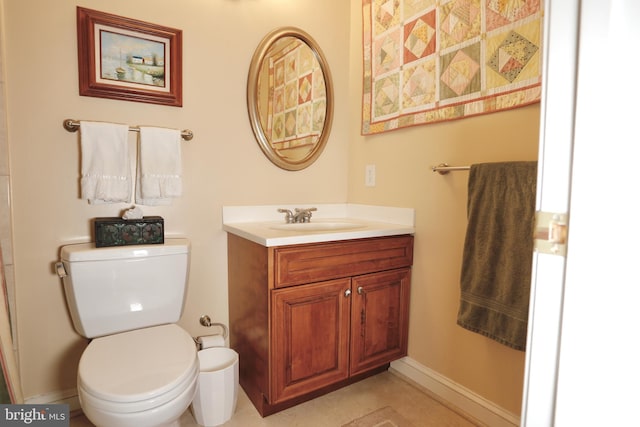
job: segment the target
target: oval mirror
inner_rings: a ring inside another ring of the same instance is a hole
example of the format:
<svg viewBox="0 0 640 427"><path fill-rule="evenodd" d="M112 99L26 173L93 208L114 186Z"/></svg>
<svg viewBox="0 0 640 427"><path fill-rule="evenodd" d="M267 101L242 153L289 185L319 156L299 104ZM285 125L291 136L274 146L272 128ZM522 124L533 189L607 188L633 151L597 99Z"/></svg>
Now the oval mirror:
<svg viewBox="0 0 640 427"><path fill-rule="evenodd" d="M248 76L247 93L248 112L252 129L260 147L267 157L276 165L287 170L300 170L306 168L318 158L324 148L330 132L333 110L333 96L331 75L324 55L310 35L300 29L292 27L283 27L270 32L261 42L253 55Z"/></svg>

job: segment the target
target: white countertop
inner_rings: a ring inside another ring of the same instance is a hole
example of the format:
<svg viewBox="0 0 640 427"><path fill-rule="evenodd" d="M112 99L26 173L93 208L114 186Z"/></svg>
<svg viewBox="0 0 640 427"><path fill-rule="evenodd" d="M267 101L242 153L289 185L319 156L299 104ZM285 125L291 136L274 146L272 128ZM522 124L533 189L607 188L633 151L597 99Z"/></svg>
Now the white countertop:
<svg viewBox="0 0 640 427"><path fill-rule="evenodd" d="M267 247L296 244L323 242L409 234L414 234L414 210L409 208L402 208L347 204L295 204L297 205L259 206L237 206L223 207L223 230ZM285 224L284 214L276 212L278 208L289 209L293 211L296 207L303 208L314 207L318 209L311 218L311 224L326 225L331 226L337 223L341 226L349 226L345 223L353 223L355 227L346 229L308 230L284 230L280 228Z"/></svg>

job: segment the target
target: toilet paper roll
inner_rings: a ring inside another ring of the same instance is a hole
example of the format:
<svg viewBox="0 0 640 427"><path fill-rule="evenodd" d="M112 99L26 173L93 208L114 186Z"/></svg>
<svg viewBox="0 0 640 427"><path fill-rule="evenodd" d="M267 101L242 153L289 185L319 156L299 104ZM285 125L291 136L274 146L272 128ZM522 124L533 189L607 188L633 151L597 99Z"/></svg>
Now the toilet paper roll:
<svg viewBox="0 0 640 427"><path fill-rule="evenodd" d="M216 334L214 335L210 335L197 337L197 341L199 345L200 349L210 348L217 347L226 347L225 339L223 335Z"/></svg>

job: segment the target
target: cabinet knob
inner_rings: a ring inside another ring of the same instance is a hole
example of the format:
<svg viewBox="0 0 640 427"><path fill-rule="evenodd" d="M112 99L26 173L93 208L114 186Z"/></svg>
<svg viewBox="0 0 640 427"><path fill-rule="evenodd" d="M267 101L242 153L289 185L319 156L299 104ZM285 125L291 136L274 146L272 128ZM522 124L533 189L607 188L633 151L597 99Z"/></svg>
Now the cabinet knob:
<svg viewBox="0 0 640 427"><path fill-rule="evenodd" d="M352 293L350 289L346 289L348 290L345 290L344 295L345 297L349 297L351 294Z"/></svg>
<svg viewBox="0 0 640 427"><path fill-rule="evenodd" d="M364 292L364 290L362 286L359 286L357 289L357 293L360 295L362 295Z"/></svg>

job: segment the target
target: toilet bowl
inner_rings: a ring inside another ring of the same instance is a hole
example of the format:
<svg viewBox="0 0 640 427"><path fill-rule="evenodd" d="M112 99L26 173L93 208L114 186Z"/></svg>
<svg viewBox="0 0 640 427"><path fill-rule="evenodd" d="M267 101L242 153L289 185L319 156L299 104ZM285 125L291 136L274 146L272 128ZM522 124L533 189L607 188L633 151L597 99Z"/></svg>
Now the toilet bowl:
<svg viewBox="0 0 640 427"><path fill-rule="evenodd" d="M95 339L88 345L81 358L78 371L78 392L82 408L88 419L98 426L137 427L175 425L177 420L189 406L197 390L199 366L195 345L188 333L175 324L170 324L125 332Z"/></svg>

